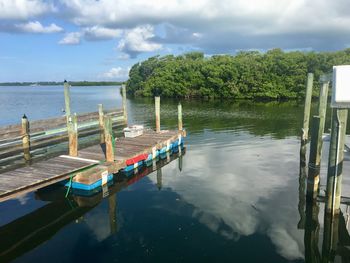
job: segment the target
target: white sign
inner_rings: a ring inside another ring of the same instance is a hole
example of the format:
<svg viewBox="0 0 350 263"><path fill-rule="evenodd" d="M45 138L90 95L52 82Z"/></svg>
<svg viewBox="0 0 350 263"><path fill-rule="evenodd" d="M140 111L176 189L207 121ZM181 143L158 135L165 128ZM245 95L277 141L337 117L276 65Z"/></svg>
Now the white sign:
<svg viewBox="0 0 350 263"><path fill-rule="evenodd" d="M331 107L336 108L350 108L350 65L344 65L340 66L334 66L333 69L333 73L332 94L332 98Z"/></svg>
<svg viewBox="0 0 350 263"><path fill-rule="evenodd" d="M108 171L105 171L101 173L102 185L101 183L102 186L106 184L107 184L108 178Z"/></svg>

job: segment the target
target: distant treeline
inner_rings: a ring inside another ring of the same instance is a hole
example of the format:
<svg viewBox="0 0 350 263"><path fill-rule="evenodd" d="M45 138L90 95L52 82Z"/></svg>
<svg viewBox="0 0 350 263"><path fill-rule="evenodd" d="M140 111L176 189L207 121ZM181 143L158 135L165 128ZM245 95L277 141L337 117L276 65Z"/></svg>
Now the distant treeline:
<svg viewBox="0 0 350 263"><path fill-rule="evenodd" d="M129 79L127 83L127 92L131 95L147 97L157 95L168 97L202 97L256 99L296 99L305 96L305 85L308 71L314 73L315 87L313 95L317 95L320 75L332 73L332 65L350 64L350 49L333 52L303 52L299 51L285 52L280 49L273 49L263 53L256 51L248 51L240 52L235 55L217 55L206 57L201 52L194 52L178 56L169 55L162 57L158 56L152 57L140 63L134 64L129 73Z"/></svg>
<svg viewBox="0 0 350 263"><path fill-rule="evenodd" d="M0 83L0 86L44 86L63 85L63 82L6 82L2 83ZM116 82L98 81L73 81L68 83L72 86L107 86L120 85L124 83L122 82Z"/></svg>

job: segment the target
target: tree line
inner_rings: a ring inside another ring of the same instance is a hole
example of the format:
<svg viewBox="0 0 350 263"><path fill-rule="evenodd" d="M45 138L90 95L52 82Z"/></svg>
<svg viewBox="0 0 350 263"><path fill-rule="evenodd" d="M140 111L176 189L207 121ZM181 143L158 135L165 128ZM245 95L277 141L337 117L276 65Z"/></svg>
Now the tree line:
<svg viewBox="0 0 350 263"><path fill-rule="evenodd" d="M308 71L314 73L315 88L313 94L317 96L317 87L319 87L319 79L321 75L331 73L333 65L350 64L350 48L341 51L329 52L303 52L299 51L285 52L280 49L273 49L263 53L256 51L243 51L233 55L215 55L207 57L202 52L193 52L177 56L172 55L162 56L155 56L132 66L127 83L127 91L129 95L149 97L159 95L165 97L195 97L253 99L296 99L304 97L306 79Z"/></svg>
<svg viewBox="0 0 350 263"><path fill-rule="evenodd" d="M69 81L69 84L72 86L118 86L123 84L123 82L103 81ZM47 81L49 82L38 81L40 82L2 82L1 81L0 86L29 86L33 85L42 86L52 86L63 85L63 81L61 82Z"/></svg>

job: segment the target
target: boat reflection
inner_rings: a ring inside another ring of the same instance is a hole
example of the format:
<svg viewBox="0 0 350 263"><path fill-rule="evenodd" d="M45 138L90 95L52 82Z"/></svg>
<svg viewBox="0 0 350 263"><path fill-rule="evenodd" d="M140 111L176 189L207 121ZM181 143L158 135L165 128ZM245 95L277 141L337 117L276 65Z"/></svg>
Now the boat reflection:
<svg viewBox="0 0 350 263"><path fill-rule="evenodd" d="M103 239L118 232L117 208L118 203L117 198L117 193L122 190L135 183L144 177L157 170L157 188L161 188L162 175L161 168L174 160L178 160L180 171L182 168L182 159L187 149L183 148L180 152L167 156L151 166L141 168L135 174L128 176L120 174L114 177L114 181L107 186L98 189L93 192L73 192L66 198L66 189L60 185L56 185L41 189L35 192L35 198L49 203L42 207L5 225L0 227L0 262L9 262L35 248L51 238L64 227L73 222L80 223L83 219L85 214L101 203L103 199L108 198L108 211L109 231Z"/></svg>

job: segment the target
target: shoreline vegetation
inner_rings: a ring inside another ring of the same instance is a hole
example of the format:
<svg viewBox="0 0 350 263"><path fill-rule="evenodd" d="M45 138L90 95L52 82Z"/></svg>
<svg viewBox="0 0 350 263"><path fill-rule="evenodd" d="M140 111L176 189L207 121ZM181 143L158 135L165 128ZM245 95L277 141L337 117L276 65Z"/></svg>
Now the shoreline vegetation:
<svg viewBox="0 0 350 263"><path fill-rule="evenodd" d="M241 99L264 100L277 100L300 99L305 96L307 73L314 73L314 97L318 97L320 78L323 74L331 74L333 65L339 65L350 64L350 48L344 50L331 52L307 52L297 51L285 52L280 49L273 49L263 53L256 51L247 51L239 52L235 55L220 55L206 56L200 52L193 52L177 56L172 55L152 57L142 62L133 65L129 73L129 78L126 83L128 95L139 97L150 97L157 96L168 97L201 98Z"/></svg>
<svg viewBox="0 0 350 263"><path fill-rule="evenodd" d="M0 83L0 86L52 86L63 85L63 81L61 82L6 82ZM106 86L121 85L125 82L118 82L98 81L71 81L68 83L72 86Z"/></svg>

